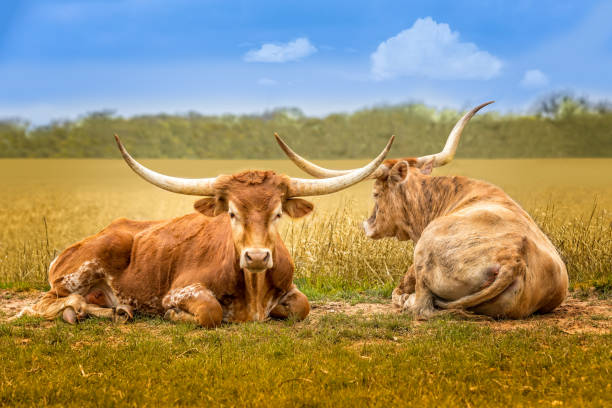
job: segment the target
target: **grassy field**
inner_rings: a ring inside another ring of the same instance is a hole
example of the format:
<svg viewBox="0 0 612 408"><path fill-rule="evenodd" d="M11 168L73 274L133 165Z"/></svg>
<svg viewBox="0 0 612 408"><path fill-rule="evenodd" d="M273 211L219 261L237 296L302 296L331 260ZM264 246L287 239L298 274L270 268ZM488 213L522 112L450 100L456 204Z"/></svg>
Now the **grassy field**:
<svg viewBox="0 0 612 408"><path fill-rule="evenodd" d="M441 319L418 325L402 314L377 315L369 317L326 314L316 323L269 322L264 324L227 325L217 330L199 330L187 324L169 324L157 319L139 319L130 325L118 326L94 319L73 327L62 323L42 324L28 319L13 325L0 325L0 354L4 361L0 375L0 404L14 406L213 406L386 406L459 406L472 407L495 406L608 406L612 403L610 350L612 343L610 335L582 334L567 335L557 329L543 326L526 330L498 331L485 326Z"/></svg>
<svg viewBox="0 0 612 408"><path fill-rule="evenodd" d="M567 263L575 298L593 290L601 305L561 326L554 320L526 319L525 324L466 322L447 317L424 323L413 322L408 316L389 312L355 314L325 309L333 301L348 305L360 302L388 303L390 292L412 261L412 245L391 240L372 241L365 238L358 226L371 207L369 182L362 184L334 196L315 198L315 213L301 221L283 220L282 233L296 263L296 283L318 307L305 322L269 322L261 324L226 325L216 330L199 330L187 324L171 324L158 319L139 317L135 323L121 326L94 318L76 326L30 319L0 324L0 405L97 405L102 406L133 405L314 406L490 406L603 406L612 404L612 344L610 298L612 279L612 159L548 159L544 160L459 160L435 173L463 175L485 179L502 187L524 206L554 241ZM119 160L0 160L0 287L12 289L3 293L4 301L21 297L33 298L37 295L26 290L47 288L46 273L49 262L65 246L99 230L115 218L156 219L174 217L191 211L194 198L161 191L139 179ZM144 160L145 165L168 174L190 177L211 176L247 168L266 168L296 176L304 176L287 161L226 161ZM323 165L334 168L356 167L365 161L322 161Z"/></svg>

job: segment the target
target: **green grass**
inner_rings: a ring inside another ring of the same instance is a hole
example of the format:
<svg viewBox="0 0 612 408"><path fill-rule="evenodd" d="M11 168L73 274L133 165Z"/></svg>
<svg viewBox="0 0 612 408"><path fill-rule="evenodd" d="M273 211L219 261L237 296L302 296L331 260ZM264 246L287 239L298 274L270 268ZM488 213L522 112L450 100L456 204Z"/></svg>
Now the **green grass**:
<svg viewBox="0 0 612 408"><path fill-rule="evenodd" d="M612 335L565 335L554 328L540 327L533 329L501 332L482 325L441 319L417 326L407 315L376 315L370 318L329 313L315 323L272 322L222 326L215 330L196 330L192 325L167 323L157 319L141 319L127 326L118 326L93 318L73 327L59 322L43 328L37 320L25 319L18 323L0 325L0 355L3 365L0 375L0 404L15 406L160 406L183 405L260 406L552 406L604 406L612 403L610 384Z"/></svg>

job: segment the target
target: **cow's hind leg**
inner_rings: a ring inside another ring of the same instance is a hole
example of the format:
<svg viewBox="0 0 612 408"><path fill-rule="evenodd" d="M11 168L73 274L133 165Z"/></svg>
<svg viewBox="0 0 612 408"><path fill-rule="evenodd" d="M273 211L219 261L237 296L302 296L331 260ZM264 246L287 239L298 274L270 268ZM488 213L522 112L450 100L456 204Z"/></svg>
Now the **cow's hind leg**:
<svg viewBox="0 0 612 408"><path fill-rule="evenodd" d="M84 262L76 271L57 278L53 283L53 287L52 291L61 296L69 294L78 294L82 296L86 304L77 311L69 305L63 313L64 320L74 324L74 319L70 318L74 315L80 318L90 315L103 318L109 318L113 320L126 320L133 317L133 313L130 306L120 304L115 294L110 285L108 273L100 260L96 259ZM69 307L73 309L74 313L67 309Z"/></svg>
<svg viewBox="0 0 612 408"><path fill-rule="evenodd" d="M497 264L487 270L493 271L493 278L484 282L483 288L479 291L469 295L453 301L436 300L436 306L445 309L464 309L476 307L494 298L502 293L520 277L525 276L526 270L526 266L523 260L519 256L512 261L501 265ZM494 314L497 316L506 316L505 310Z"/></svg>
<svg viewBox="0 0 612 408"><path fill-rule="evenodd" d="M434 313L434 297L427 285L425 276L426 272L423 266L419 267L418 274L415 268L415 264L412 264L398 286L392 293L392 305L397 307L404 311L411 313L418 319L429 319Z"/></svg>
<svg viewBox="0 0 612 408"><path fill-rule="evenodd" d="M505 290L515 278L514 268L500 270L499 263L485 269L487 275L486 279L482 284L483 289L477 292L454 301L445 301L437 297L432 290L431 282L439 275L433 268L422 267L417 269L415 293L409 296L403 305L403 310L410 311L417 319L427 319L439 314L448 314L448 312L442 313L436 310L436 307L450 311L464 318L470 318L469 313L461 313L461 310L470 308L493 298Z"/></svg>
<svg viewBox="0 0 612 408"><path fill-rule="evenodd" d="M182 287L173 289L166 295L162 301L162 306L166 309L165 318L174 321L183 321L192 322L207 328L215 327L222 323L223 315L223 311L220 304L211 292L200 284L198 283Z"/></svg>
<svg viewBox="0 0 612 408"><path fill-rule="evenodd" d="M270 316L274 318L280 319L293 318L297 320L304 320L310 311L310 306L307 297L297 289L294 284L292 289L285 294L280 300L277 306L270 311Z"/></svg>
<svg viewBox="0 0 612 408"><path fill-rule="evenodd" d="M434 295L428 287L424 276L416 276L415 293L409 296L403 307L408 310L418 319L428 319L433 316L435 312L434 305Z"/></svg>
<svg viewBox="0 0 612 408"><path fill-rule="evenodd" d="M58 277L52 283L52 288L34 306L24 308L14 319L25 315L42 317L46 319L51 320L61 315L66 322L73 324L78 320L90 315L100 317L124 320L133 316L131 307L124 305L120 305L107 280L107 275L98 260L84 262L80 267L74 271Z"/></svg>
<svg viewBox="0 0 612 408"><path fill-rule="evenodd" d="M87 315L92 315L97 317L108 318L112 319L114 321L124 322L133 318L133 310L131 306L125 304L121 304L106 279L89 289L85 299L87 303L86 310Z"/></svg>

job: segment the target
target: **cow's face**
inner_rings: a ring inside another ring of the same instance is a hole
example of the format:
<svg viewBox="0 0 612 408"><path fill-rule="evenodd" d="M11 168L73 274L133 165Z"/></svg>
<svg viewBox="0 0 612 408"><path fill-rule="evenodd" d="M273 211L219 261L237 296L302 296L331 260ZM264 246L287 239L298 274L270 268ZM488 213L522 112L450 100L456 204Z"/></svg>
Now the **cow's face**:
<svg viewBox="0 0 612 408"><path fill-rule="evenodd" d="M433 160L420 168L414 167L413 159L395 159L385 161L386 172L375 181L372 194L374 202L374 207L370 217L363 222L364 231L369 238L376 239L388 237L394 237L400 240L406 240L410 239L406 232L409 226L405 224L407 219L404 215L407 194L418 194L420 179L430 174L433 166Z"/></svg>
<svg viewBox="0 0 612 408"><path fill-rule="evenodd" d="M254 272L261 272L273 267L274 251L277 242L280 238L277 229L278 222L285 213L294 218L304 216L312 211L313 205L306 200L294 198L287 198L288 179L272 172L256 171L249 171L230 176L224 176L219 178L215 185L217 192L215 197L201 199L195 203L196 210L208 216L222 216L228 219L231 227L234 245L241 268Z"/></svg>

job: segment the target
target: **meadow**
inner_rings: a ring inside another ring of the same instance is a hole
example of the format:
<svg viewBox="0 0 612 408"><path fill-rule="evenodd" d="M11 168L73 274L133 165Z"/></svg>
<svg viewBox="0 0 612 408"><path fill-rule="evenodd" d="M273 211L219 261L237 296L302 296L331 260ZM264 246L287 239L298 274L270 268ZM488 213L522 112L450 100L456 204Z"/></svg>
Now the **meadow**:
<svg viewBox="0 0 612 408"><path fill-rule="evenodd" d="M572 297L597 302L603 312L576 316L580 329L560 327L549 320L526 319L529 326L463 321L445 316L423 324L398 313L349 313L342 310L324 313L331 301L343 304L388 304L390 293L412 261L412 243L390 240L368 241L359 228L371 206L369 181L335 195L313 198L315 213L299 221L282 220L281 233L296 263L296 285L314 302L313 316L302 322L273 322L231 325L208 331L185 324L172 324L156 318L138 317L136 322L122 326L93 318L76 326L25 318L13 323L0 322L0 357L4 362L0 375L0 405L199 405L207 403L229 406L306 405L310 406L387 405L437 405L602 406L611 403L612 342L610 304L612 289L612 159L462 159L436 171L435 175L453 174L481 178L501 186L529 212L558 247L569 269ZM48 287L46 274L49 263L62 248L100 230L115 218L162 219L189 213L196 198L164 192L137 178L121 160L89 159L0 159L0 287L5 301L22 297L29 299ZM162 173L187 177L206 177L247 168L273 169L294 176L305 176L286 160L178 160L156 159L141 162ZM364 160L319 161L329 168L351 168L363 164Z"/></svg>

